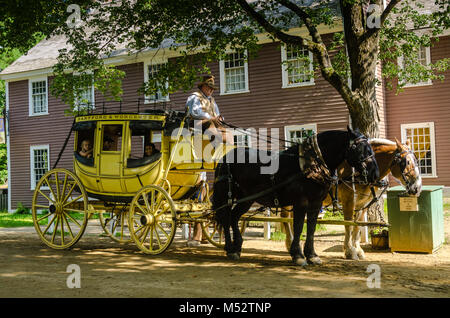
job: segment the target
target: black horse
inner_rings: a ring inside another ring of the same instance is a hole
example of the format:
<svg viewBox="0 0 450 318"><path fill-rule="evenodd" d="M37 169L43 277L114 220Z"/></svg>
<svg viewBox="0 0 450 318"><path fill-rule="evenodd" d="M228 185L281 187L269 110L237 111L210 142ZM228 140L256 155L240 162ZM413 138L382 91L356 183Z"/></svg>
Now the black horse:
<svg viewBox="0 0 450 318"><path fill-rule="evenodd" d="M239 260L243 241L238 226L238 222L241 216L248 211L252 204L256 202L267 207L274 207L293 206L294 216L293 222L294 232L294 238L290 250L291 258L297 265L316 264L321 264L321 260L314 251L314 243L313 239L318 216L323 202L329 192L336 169L345 159L368 182L372 182L378 179L379 173L372 149L365 136L358 131L347 128L347 131L328 131L317 134L317 144L320 151L317 160L321 160L325 165L324 173L328 171L328 176L323 176L322 181L305 176L305 172L300 169L299 158L299 145L297 144L282 152L278 153L276 157L279 161L278 170L272 174L261 174L261 168L268 165L256 160L256 164L248 161L252 151L261 154L262 150L245 150L246 159L245 163L230 163L230 158L236 159L240 150L234 149L216 169L213 196L213 207L217 223L223 227L225 236L225 250L229 259ZM307 237L304 247L304 256L300 248L300 237L304 223L305 213L307 217ZM230 225L233 230L233 242L231 238Z"/></svg>

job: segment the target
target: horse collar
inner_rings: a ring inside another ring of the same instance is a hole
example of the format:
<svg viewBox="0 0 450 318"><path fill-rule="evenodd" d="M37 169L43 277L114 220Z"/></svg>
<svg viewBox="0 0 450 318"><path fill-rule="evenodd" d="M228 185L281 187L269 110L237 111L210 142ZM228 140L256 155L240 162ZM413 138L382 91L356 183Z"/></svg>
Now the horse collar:
<svg viewBox="0 0 450 318"><path fill-rule="evenodd" d="M326 164L324 160L317 141L317 135L313 135L308 137L303 142L299 144L299 162L300 170L304 177L315 181L320 183L325 184L333 183L336 179L330 171Z"/></svg>

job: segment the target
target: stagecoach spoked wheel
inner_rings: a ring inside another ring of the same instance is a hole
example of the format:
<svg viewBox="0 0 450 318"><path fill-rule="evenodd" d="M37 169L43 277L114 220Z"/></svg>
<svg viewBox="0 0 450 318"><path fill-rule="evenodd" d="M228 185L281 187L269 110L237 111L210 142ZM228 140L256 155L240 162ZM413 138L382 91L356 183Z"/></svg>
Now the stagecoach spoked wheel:
<svg viewBox="0 0 450 318"><path fill-rule="evenodd" d="M154 255L163 253L169 247L173 240L176 230L176 212L174 203L167 191L158 186L153 185L149 185L140 189L133 199L130 206L128 218L129 229L131 237L140 250L145 253Z"/></svg>
<svg viewBox="0 0 450 318"><path fill-rule="evenodd" d="M222 248L225 246L225 240L222 226L221 226L214 220L209 220L201 223L203 235L210 243L217 247Z"/></svg>
<svg viewBox="0 0 450 318"><path fill-rule="evenodd" d="M133 241L130 234L128 224L128 209L124 210L114 211L110 212L106 211L99 213L99 219L102 227L106 235L115 241L122 244L129 243Z"/></svg>
<svg viewBox="0 0 450 318"><path fill-rule="evenodd" d="M223 227L219 225L216 221L212 219L201 223L202 227L203 236L212 244L217 247L222 248L225 246L225 240L224 236ZM239 226L241 234L243 235L247 226L248 222L246 221L239 221Z"/></svg>
<svg viewBox="0 0 450 318"><path fill-rule="evenodd" d="M45 244L55 249L67 249L76 244L83 234L86 228L88 220L88 198L85 190L79 178L72 172L65 169L58 168L49 171L43 175L37 184L33 195L32 206L32 215L34 226L38 235Z"/></svg>

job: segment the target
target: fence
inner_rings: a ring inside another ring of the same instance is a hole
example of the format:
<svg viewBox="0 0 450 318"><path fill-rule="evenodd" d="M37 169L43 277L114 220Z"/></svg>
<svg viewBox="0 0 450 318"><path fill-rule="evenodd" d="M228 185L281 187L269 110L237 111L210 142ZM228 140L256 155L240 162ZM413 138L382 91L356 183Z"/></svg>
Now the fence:
<svg viewBox="0 0 450 318"><path fill-rule="evenodd" d="M2 193L4 194L0 194L0 211L7 211L8 209L8 194L6 193Z"/></svg>

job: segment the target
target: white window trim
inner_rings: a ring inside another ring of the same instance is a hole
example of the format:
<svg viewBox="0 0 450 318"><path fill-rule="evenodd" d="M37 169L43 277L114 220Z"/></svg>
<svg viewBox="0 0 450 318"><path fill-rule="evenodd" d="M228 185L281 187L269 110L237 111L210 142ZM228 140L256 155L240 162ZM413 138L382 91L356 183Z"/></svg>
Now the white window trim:
<svg viewBox="0 0 450 318"><path fill-rule="evenodd" d="M405 88L415 87L428 86L433 85L432 81L430 78L428 81L420 83L413 84L411 83L404 83L406 84L402 87ZM431 50L429 46L427 47L425 47L425 53L426 61L426 65L429 65L431 62ZM404 65L404 58L405 57L402 56L398 57L398 64L401 69L403 69Z"/></svg>
<svg viewBox="0 0 450 318"><path fill-rule="evenodd" d="M160 64L164 64L168 63L168 60L164 58L158 59L153 58L150 60L148 60L144 62L144 83L147 83L149 77L148 66L153 65ZM147 104L152 104L162 102L166 102L170 101L170 97L169 94L163 98L155 100L150 100L150 96L146 95L143 97L145 98L144 103ZM166 80L166 88L168 87L168 83Z"/></svg>
<svg viewBox="0 0 450 318"><path fill-rule="evenodd" d="M305 82L289 84L288 75L288 67L285 62L287 62L287 52L286 45L281 45L282 77L282 88L290 88L307 86L311 86L315 85L314 77L314 73L308 82ZM313 69L313 53L310 51L308 51L309 55L310 63L310 70L312 73Z"/></svg>
<svg viewBox="0 0 450 318"><path fill-rule="evenodd" d="M296 131L304 129L305 130L313 130L316 134L317 132L317 124L315 123L308 123L310 124L294 125L289 125L284 127L284 131L286 142L286 148L288 148L292 146L292 143L288 142L290 141L290 132L292 131Z"/></svg>
<svg viewBox="0 0 450 318"><path fill-rule="evenodd" d="M91 92L93 100L92 101L92 105L89 106L89 109L95 109L95 91L94 82L94 78L92 78L91 88ZM78 111L78 101L74 95L75 101L75 111ZM86 71L85 74L93 74L93 72L91 71ZM79 75L79 73L77 72L75 72L74 75Z"/></svg>
<svg viewBox="0 0 450 318"><path fill-rule="evenodd" d="M35 78L29 78L28 81L29 101L29 116L40 116L47 115L49 114L48 109L48 95L49 97L48 90L48 77L37 77ZM35 113L33 112L32 93L32 83L37 82L42 82L40 81L45 81L46 85L46 106L45 104L47 111L45 112L39 113Z"/></svg>
<svg viewBox="0 0 450 318"><path fill-rule="evenodd" d="M50 168L50 148L49 144L44 144L46 145L36 145L30 146L30 178L31 190L35 190L36 185L35 182L34 158L34 152L35 150L46 149L47 151L48 161L48 165L47 169L49 172ZM43 186L42 189L47 189L49 188Z"/></svg>
<svg viewBox="0 0 450 318"><path fill-rule="evenodd" d="M225 90L226 86L225 75L225 60L220 60L219 62L220 84L220 95L232 95L236 94L249 93L249 86L248 65L248 53L245 49L244 54L247 58L244 62L245 83L245 87L243 90L227 92ZM227 53L228 54L236 53L236 51L229 50Z"/></svg>
<svg viewBox="0 0 450 318"><path fill-rule="evenodd" d="M421 175L422 178L437 178L436 156L435 143L435 135L434 122L422 122L424 123L419 123L401 124L401 135L402 143L406 143L406 129L413 128L430 128L430 149L432 153L432 174L430 175Z"/></svg>

